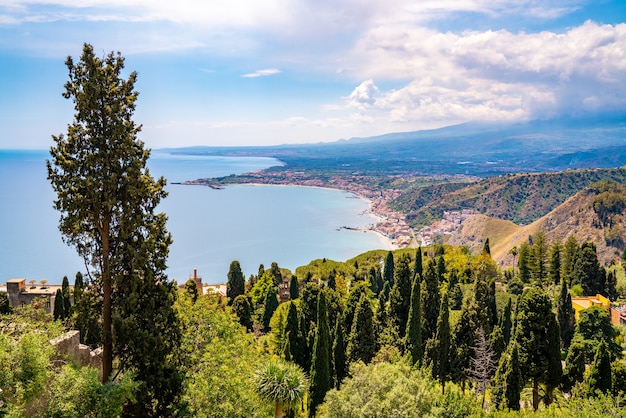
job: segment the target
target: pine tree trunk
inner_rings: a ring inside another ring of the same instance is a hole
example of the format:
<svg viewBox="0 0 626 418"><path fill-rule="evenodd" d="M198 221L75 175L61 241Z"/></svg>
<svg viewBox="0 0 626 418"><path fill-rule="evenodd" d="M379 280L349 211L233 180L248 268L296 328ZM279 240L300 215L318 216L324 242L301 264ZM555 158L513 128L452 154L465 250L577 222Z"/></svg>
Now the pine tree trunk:
<svg viewBox="0 0 626 418"><path fill-rule="evenodd" d="M536 378L533 381L533 408L535 412L538 408L539 404L538 383L538 382Z"/></svg>

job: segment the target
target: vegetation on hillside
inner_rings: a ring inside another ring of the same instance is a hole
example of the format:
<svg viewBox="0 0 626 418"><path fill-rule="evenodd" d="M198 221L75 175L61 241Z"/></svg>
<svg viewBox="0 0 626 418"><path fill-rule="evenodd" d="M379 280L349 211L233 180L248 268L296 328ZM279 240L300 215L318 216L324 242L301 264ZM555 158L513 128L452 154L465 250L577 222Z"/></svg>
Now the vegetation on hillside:
<svg viewBox="0 0 626 418"><path fill-rule="evenodd" d="M572 170L550 173L537 173L511 174L487 178L472 184L463 183L456 186L449 184L409 188L389 204L392 208L406 214L408 222L413 226L423 226L431 223L432 219L441 219L444 211L459 210L469 208L488 216L521 224L528 224L540 218L578 192L595 183L602 181L610 181L618 183L626 183L626 168L598 169Z"/></svg>

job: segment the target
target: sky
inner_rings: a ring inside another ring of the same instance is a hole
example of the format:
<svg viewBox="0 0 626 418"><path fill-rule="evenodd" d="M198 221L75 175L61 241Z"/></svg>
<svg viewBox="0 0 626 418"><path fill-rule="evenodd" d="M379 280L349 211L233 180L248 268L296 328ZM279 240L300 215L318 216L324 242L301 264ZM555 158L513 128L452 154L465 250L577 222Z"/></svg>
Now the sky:
<svg viewBox="0 0 626 418"><path fill-rule="evenodd" d="M61 97L68 74L64 62L68 55L78 60L84 43L90 43L101 56L117 50L125 57L126 71L138 71L137 89L140 93L134 120L143 126L140 138L151 148L203 145L270 145L334 141L340 139L430 129L469 121L519 121L626 111L626 3L622 0L241 0L0 0L0 148L47 149L52 145L51 135L63 134L73 119L72 102Z"/></svg>

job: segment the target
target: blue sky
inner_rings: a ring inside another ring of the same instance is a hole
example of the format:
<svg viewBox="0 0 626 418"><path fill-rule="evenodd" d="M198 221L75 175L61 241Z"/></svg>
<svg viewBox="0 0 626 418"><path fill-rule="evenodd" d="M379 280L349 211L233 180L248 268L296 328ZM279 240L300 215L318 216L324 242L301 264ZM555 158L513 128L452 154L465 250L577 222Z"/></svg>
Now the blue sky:
<svg viewBox="0 0 626 418"><path fill-rule="evenodd" d="M119 50L126 59L126 69L140 73L136 87L140 93L135 120L144 126L140 137L151 148L199 145L262 145L330 141L351 137L434 128L472 120L513 121L552 117L626 111L626 1L543 0L251 0L205 1L183 0L0 0L0 148L49 148L51 135L64 132L73 115L71 102L60 97L68 74L63 62L68 55L78 58L85 41L103 54Z"/></svg>

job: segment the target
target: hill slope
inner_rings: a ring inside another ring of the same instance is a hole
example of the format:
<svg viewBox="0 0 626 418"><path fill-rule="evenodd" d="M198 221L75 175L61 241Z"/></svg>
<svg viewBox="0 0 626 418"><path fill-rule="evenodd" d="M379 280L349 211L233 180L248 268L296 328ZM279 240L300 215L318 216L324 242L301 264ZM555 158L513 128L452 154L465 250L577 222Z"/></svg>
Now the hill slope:
<svg viewBox="0 0 626 418"><path fill-rule="evenodd" d="M507 253L514 246L519 247L539 231L544 231L548 242L559 241L563 243L572 234L579 243L590 241L596 244L599 260L606 265L620 256L626 239L626 216L622 213L626 203L626 185L615 185L610 189L595 186L587 188L576 194L543 217L528 225L519 226L509 221L505 221L482 215L478 215L466 220L458 231L451 236L448 243L458 245L466 245L475 252L482 250L484 238L489 238L492 257L502 266L509 266L513 264L513 256ZM610 201L610 219L603 217L602 207Z"/></svg>
<svg viewBox="0 0 626 418"><path fill-rule="evenodd" d="M406 214L408 223L414 226L423 226L431 223L433 219L440 219L445 211L460 210L466 208L470 208L490 217L511 221L520 224L528 224L547 214L554 208L563 203L571 196L598 181L609 181L626 184L626 168L615 169L598 169L568 170L563 172L511 174L488 178L471 184L442 184L408 189L390 204L391 208Z"/></svg>

